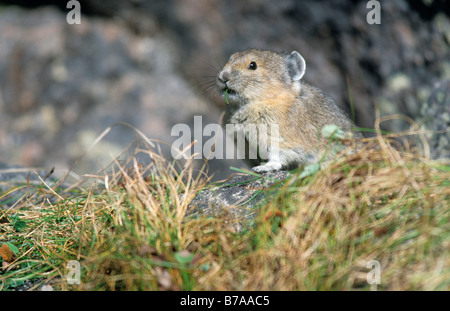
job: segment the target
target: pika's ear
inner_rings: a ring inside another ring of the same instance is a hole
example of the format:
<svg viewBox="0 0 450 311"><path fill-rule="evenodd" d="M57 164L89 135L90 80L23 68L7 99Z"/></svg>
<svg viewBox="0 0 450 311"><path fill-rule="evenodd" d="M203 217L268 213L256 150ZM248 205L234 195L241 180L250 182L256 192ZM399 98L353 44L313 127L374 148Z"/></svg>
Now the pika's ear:
<svg viewBox="0 0 450 311"><path fill-rule="evenodd" d="M285 60L289 75L293 81L297 81L301 79L305 73L306 68L306 64L304 59L297 51L293 51L292 53L286 56L285 55Z"/></svg>

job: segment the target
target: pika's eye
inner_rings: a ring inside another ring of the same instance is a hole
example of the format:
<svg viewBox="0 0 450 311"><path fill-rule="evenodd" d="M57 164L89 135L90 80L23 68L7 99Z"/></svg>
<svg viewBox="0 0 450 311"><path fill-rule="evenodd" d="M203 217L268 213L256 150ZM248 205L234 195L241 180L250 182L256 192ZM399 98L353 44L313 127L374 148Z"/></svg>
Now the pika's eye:
<svg viewBox="0 0 450 311"><path fill-rule="evenodd" d="M249 68L251 70L256 70L257 69L257 65L256 62L252 61L249 65L248 69Z"/></svg>

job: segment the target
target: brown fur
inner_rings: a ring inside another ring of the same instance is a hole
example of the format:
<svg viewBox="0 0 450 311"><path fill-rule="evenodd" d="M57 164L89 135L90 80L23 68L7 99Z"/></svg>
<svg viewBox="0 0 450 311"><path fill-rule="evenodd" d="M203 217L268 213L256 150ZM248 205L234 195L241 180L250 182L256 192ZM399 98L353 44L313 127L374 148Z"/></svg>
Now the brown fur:
<svg viewBox="0 0 450 311"><path fill-rule="evenodd" d="M218 76L218 88L222 93L230 91L227 97L228 103L224 124L278 124L280 136L279 148L282 152L282 158L281 162L283 169L301 164L317 161L320 152L328 142L320 136L321 129L328 124L334 124L346 131L350 131L352 124L350 120L335 103L318 89L300 81L293 81L288 70L285 59L285 54L252 49L233 54ZM249 69L249 64L254 61L257 66L256 70ZM267 169L256 169L256 171L271 170Z"/></svg>

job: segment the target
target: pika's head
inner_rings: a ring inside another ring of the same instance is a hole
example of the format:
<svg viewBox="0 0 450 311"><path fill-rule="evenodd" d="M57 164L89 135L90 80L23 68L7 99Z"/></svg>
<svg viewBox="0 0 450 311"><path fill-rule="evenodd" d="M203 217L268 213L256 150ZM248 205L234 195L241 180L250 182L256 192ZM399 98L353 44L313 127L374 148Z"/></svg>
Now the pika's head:
<svg viewBox="0 0 450 311"><path fill-rule="evenodd" d="M281 92L299 92L301 87L300 80L304 75L306 67L305 61L301 55L295 51L289 54L278 53L270 51L252 49L241 52L234 53L222 70L217 76L217 83L218 89L222 96L226 97L227 101L233 104L244 104L255 101L263 101L268 98L272 98Z"/></svg>

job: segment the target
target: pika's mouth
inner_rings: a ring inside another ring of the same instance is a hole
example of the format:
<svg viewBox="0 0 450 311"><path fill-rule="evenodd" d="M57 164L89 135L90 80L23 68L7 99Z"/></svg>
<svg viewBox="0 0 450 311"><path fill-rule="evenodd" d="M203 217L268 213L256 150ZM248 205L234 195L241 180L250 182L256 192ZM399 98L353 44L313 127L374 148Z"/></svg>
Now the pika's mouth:
<svg viewBox="0 0 450 311"><path fill-rule="evenodd" d="M227 101L228 97L232 98L237 97L237 91L234 89L229 87L228 83L220 78L218 78L217 81L218 90L221 96L222 95Z"/></svg>
<svg viewBox="0 0 450 311"><path fill-rule="evenodd" d="M237 94L235 90L231 89L232 88L225 87L223 90L223 94L230 95L235 95Z"/></svg>
<svg viewBox="0 0 450 311"><path fill-rule="evenodd" d="M222 96L225 100L227 104L233 103L236 100L237 96L237 92L234 90L226 86L225 86L219 90Z"/></svg>

